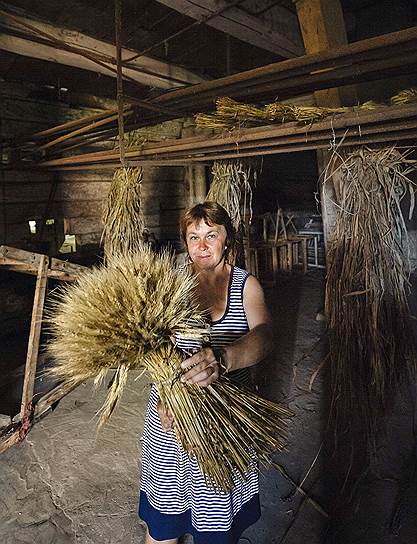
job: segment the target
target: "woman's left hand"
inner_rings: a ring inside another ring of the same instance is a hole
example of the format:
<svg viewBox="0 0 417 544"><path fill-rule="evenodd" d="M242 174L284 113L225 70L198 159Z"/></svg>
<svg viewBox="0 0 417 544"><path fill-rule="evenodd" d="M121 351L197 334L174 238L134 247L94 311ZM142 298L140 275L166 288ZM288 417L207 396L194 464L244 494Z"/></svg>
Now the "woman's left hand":
<svg viewBox="0 0 417 544"><path fill-rule="evenodd" d="M202 349L182 362L181 367L186 371L181 378L181 381L188 384L198 384L199 386L206 387L219 379L221 369L220 368L220 362L217 361L212 348L208 347Z"/></svg>

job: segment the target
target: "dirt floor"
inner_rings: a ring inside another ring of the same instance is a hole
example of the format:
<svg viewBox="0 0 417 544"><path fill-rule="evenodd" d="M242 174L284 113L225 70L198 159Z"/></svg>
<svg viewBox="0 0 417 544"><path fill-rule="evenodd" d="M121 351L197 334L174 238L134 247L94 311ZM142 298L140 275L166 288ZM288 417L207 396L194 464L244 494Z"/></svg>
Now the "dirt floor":
<svg viewBox="0 0 417 544"><path fill-rule="evenodd" d="M325 324L315 318L322 307L324 275L317 270L304 275L297 273L281 277L274 288L267 288L267 300L274 314L277 349L275 355L257 367L255 377L259 392L272 399L288 402L295 414L291 424L288 450L274 456L275 468L264 469L261 478L262 519L243 534L239 544L395 544L412 544L417 541L417 492L415 462L415 392L409 385L388 420L388 432L381 435L378 460L358 483L354 500L342 509L335 510L340 490L337 478L332 475L332 460L322 445L326 414L326 366L315 376L326 351L323 335ZM148 380L131 376L122 404L106 427L97 434L95 414L105 394L103 389L94 394L90 383L80 386L58 404L55 410L36 425L23 443L0 455L0 544L141 544L145 528L137 515L140 468L140 437L149 388ZM306 495L296 487L301 483Z"/></svg>

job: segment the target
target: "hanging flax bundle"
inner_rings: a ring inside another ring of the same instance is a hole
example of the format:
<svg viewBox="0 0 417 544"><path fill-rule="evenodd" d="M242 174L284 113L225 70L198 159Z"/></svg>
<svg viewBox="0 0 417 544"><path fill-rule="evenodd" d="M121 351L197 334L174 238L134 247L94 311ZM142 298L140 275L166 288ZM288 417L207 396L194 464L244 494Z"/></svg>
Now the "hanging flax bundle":
<svg viewBox="0 0 417 544"><path fill-rule="evenodd" d="M225 208L231 218L235 230L238 231L243 222L244 218L248 217L250 222L252 215L252 187L256 185L257 171L249 161L225 160L214 161L212 168L212 180L209 191L207 195L207 200L215 201Z"/></svg>
<svg viewBox="0 0 417 544"><path fill-rule="evenodd" d="M49 311L49 322L53 338L48 349L57 362L52 374L74 385L92 377L99 384L110 370L115 372L107 398L101 410L100 425L109 418L121 396L130 369L144 369L157 385L161 400L174 416L176 437L186 452L195 457L208 484L217 490L230 491L237 475L243 476L254 464L252 451L266 462L272 450L285 447L286 421L290 414L287 408L242 391L225 378L206 388L182 383L180 379L183 372L180 366L184 356L175 346L175 337L207 339L208 331L204 318L193 301L196 278L186 269L176 270L173 256L167 253L156 256L149 247L144 247L135 255L119 255L109 258L107 266L86 272L73 284L66 286Z"/></svg>
<svg viewBox="0 0 417 544"><path fill-rule="evenodd" d="M103 217L104 228L101 238L105 240L106 254L110 255L122 252L136 252L141 245L144 227L143 210L141 204L141 184L143 175L141 167L123 168L117 169L114 173L112 182L105 206Z"/></svg>
<svg viewBox="0 0 417 544"><path fill-rule="evenodd" d="M331 372L331 394L330 421L336 437L349 436L349 444L353 447L362 444L352 444L351 432L368 447L368 453L373 453L373 439L381 417L398 393L400 384L415 365L415 351L407 301L407 232L400 203L408 192L411 202L410 215L414 204L415 185L407 176L416 167L415 162L409 158L409 154L392 147L384 149L359 148L341 157L340 171L342 175L336 225L330 246L326 293L326 302L329 325Z"/></svg>

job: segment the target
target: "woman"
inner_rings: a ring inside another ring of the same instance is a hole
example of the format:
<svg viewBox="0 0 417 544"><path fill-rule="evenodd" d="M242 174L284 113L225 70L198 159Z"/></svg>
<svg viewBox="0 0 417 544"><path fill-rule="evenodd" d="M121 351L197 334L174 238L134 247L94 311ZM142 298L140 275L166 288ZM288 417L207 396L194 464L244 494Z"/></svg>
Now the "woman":
<svg viewBox="0 0 417 544"><path fill-rule="evenodd" d="M235 244L234 230L227 212L215 202L204 202L193 207L186 212L181 222L181 234L188 251L191 266L198 280L197 295L200 306L208 311L211 321L211 346L200 349L183 361L183 381L205 387L216 381L223 372L227 372L229 378L241 384L248 384L248 368L263 359L272 349L270 318L259 282L245 271L228 263L227 258ZM149 527L144 544L176 544L180 536L189 533L193 535L195 544L236 544L242 532L260 517L257 467L248 473L245 481L238 480L232 493L219 493L207 487L195 460L190 458L176 441L172 426L176 424L172 417L159 403L156 387L153 386L145 422L142 461L141 493L139 514ZM189 353L194 345L178 342L179 347Z"/></svg>

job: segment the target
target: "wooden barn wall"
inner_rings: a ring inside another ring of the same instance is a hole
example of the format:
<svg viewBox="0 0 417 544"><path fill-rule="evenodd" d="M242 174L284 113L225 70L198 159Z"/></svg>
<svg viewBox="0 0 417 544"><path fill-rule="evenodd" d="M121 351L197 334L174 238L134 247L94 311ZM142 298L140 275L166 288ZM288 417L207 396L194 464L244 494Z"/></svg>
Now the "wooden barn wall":
<svg viewBox="0 0 417 544"><path fill-rule="evenodd" d="M104 202L110 187L113 172L108 170L60 172L47 172L39 170L9 170L1 170L0 223L0 243L25 248L43 250L51 254L56 253L64 239L64 232L76 235L77 247L99 246L102 230L101 216ZM179 167L144 167L142 193L146 227L162 242L170 241L178 246L179 232L178 225L181 212L189 203L190 195L195 193L195 178L204 186L204 170ZM0 91L4 106L0 112L2 140L51 127L71 119L97 111L84 108L72 108L64 104L48 102L39 98L39 91L17 85L1 84ZM137 132L147 141L176 138L189 134L192 129L188 120L167 121L159 126L144 128ZM37 235L30 233L29 220L37 221ZM54 225L45 225L45 220L54 218ZM42 241L38 234L42 227Z"/></svg>

